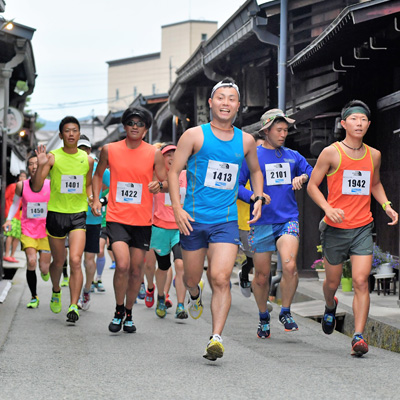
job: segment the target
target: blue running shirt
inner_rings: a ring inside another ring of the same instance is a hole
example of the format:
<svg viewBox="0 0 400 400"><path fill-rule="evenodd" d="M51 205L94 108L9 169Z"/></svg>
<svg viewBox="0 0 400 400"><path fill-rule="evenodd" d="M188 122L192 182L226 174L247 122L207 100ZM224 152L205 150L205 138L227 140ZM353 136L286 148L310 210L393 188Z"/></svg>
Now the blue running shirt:
<svg viewBox="0 0 400 400"><path fill-rule="evenodd" d="M187 177L187 188L185 200L183 209L198 223L213 224L234 221L238 219L237 207L236 202L238 194L238 188L239 174L244 157L243 142L243 132L234 126L234 137L229 141L224 141L217 138L213 133L210 124L201 125L204 137L203 144L199 152L190 156L188 160Z"/></svg>

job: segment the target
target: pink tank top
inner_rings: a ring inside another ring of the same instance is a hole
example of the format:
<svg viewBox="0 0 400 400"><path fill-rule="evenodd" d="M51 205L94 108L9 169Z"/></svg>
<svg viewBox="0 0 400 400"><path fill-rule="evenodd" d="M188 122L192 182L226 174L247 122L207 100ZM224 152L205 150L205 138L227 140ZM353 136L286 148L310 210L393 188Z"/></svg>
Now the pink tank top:
<svg viewBox="0 0 400 400"><path fill-rule="evenodd" d="M170 198L169 193L159 193L154 196L154 204L153 225L165 229L179 229L175 221L174 214L172 207ZM179 179L180 192L181 204L183 205L184 200L186 192L186 188L187 184L186 179L186 170L182 170L180 174Z"/></svg>
<svg viewBox="0 0 400 400"><path fill-rule="evenodd" d="M30 185L30 179L23 181L22 204L21 229L23 235L36 239L44 238L47 236L46 231L47 204L50 198L50 180L45 179L42 189L36 193L31 190Z"/></svg>

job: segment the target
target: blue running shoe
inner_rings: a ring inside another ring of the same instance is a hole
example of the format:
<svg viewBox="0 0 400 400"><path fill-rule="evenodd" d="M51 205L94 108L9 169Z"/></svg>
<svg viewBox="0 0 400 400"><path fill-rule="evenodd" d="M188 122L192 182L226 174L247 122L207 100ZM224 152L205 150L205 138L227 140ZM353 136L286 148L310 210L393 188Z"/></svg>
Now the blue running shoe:
<svg viewBox="0 0 400 400"><path fill-rule="evenodd" d="M141 286L139 291L138 298L142 300L145 299L146 295L146 290L144 282L142 282Z"/></svg>
<svg viewBox="0 0 400 400"><path fill-rule="evenodd" d="M123 313L119 312L116 311L113 319L109 325L109 331L115 333L120 331L122 327L122 321L125 315L124 311Z"/></svg>
<svg viewBox="0 0 400 400"><path fill-rule="evenodd" d="M329 310L325 305L325 310L324 315L321 322L323 331L326 334L332 334L335 329L336 323L336 315L335 317L338 300L336 296L334 298L335 304L335 306L333 310Z"/></svg>
<svg viewBox="0 0 400 400"><path fill-rule="evenodd" d="M259 323L257 332L257 336L261 339L269 338L270 336L270 321L269 319L267 320L260 320Z"/></svg>
<svg viewBox="0 0 400 400"><path fill-rule="evenodd" d="M110 269L115 269L116 265L115 267L115 262L112 262L112 263L109 268Z"/></svg>
<svg viewBox="0 0 400 400"><path fill-rule="evenodd" d="M123 331L128 333L132 333L136 332L136 327L133 322L132 319L132 315L128 314L127 314L123 324Z"/></svg>
<svg viewBox="0 0 400 400"><path fill-rule="evenodd" d="M291 313L289 312L284 312L286 313L281 313L279 316L279 320L284 326L284 330L287 332L296 331L298 330L298 326L291 315Z"/></svg>

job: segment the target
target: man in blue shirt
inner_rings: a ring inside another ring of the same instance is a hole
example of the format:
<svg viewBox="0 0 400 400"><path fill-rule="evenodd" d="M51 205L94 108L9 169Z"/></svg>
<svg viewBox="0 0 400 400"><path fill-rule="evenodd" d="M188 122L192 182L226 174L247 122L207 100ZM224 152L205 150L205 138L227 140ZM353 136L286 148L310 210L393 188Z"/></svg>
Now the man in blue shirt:
<svg viewBox="0 0 400 400"><path fill-rule="evenodd" d="M268 338L270 334L270 317L267 307L267 303L269 291L269 278L272 252L278 250L281 255L283 275L280 285L282 296L282 305L279 320L284 326L285 332L296 331L298 327L290 313L290 308L298 283L297 267L296 262L299 244L298 208L294 193L295 190L300 190L311 174L312 168L298 152L283 146L287 136L289 123L296 122L289 118L280 109L273 109L268 111L261 117L262 127L259 131L265 134L264 144L257 147L258 160L264 179L264 195L270 195L271 203L263 206L261 218L252 225L249 235L249 243L254 253L253 259L255 270L255 276L252 283L252 288L259 310L260 320L257 332L258 338ZM249 203L254 195L252 190L248 190L244 187L250 176L248 168L244 161L241 170L239 180L239 199Z"/></svg>
<svg viewBox="0 0 400 400"><path fill-rule="evenodd" d="M203 309L201 297L202 287L201 279L206 255L209 261L207 273L212 291L211 309L212 315L212 334L203 357L213 361L223 356L224 349L221 336L231 304L230 278L238 250L239 239L237 206L238 176L243 159L247 160L256 196L252 222L260 218L261 204L264 200L262 196L262 176L256 158L256 146L253 138L232 125L240 105L240 96L238 87L231 79L227 78L214 86L208 103L212 113L212 119L210 123L188 129L180 138L175 155L168 177L170 195L176 222L179 228L184 266L184 282L189 292L189 313L193 319L199 318ZM187 162L187 188L184 207L181 207L179 187L179 174Z"/></svg>
<svg viewBox="0 0 400 400"><path fill-rule="evenodd" d="M90 308L90 294L96 268L95 256L99 253L100 249L99 242L100 244L100 236L102 216L97 217L92 214L91 209L89 209L86 218L86 243L84 251L84 262L86 274L86 281L82 292L82 296L78 304L85 312ZM87 136L81 135L77 145L79 149L84 150L89 156L91 152L91 143ZM106 169L103 175L103 187L109 187L110 183L110 175L109 170ZM94 160L93 175L94 175L98 163Z"/></svg>

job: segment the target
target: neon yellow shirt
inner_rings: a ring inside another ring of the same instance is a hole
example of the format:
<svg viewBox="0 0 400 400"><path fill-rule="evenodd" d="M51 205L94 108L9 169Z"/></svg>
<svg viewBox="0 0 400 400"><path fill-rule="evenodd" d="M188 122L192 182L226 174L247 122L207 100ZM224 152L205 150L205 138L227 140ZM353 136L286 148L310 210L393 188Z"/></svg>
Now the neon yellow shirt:
<svg viewBox="0 0 400 400"><path fill-rule="evenodd" d="M50 170L50 198L47 210L60 213L72 213L87 212L88 208L86 188L86 176L89 170L88 154L80 149L74 154L68 154L61 148L49 152L53 154L55 159L54 164Z"/></svg>

